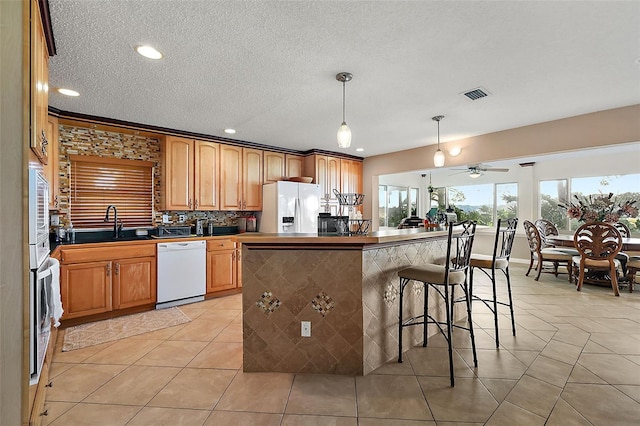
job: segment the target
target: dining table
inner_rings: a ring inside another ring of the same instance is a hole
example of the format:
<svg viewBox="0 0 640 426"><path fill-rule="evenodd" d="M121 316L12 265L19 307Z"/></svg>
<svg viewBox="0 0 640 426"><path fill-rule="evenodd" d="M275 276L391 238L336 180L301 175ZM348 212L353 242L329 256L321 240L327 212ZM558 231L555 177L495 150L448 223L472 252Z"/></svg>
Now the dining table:
<svg viewBox="0 0 640 426"><path fill-rule="evenodd" d="M559 235L549 235L545 237L546 242L555 246L574 247L574 236L567 234L563 234ZM640 238L631 237L629 238L622 238L622 251L640 251Z"/></svg>

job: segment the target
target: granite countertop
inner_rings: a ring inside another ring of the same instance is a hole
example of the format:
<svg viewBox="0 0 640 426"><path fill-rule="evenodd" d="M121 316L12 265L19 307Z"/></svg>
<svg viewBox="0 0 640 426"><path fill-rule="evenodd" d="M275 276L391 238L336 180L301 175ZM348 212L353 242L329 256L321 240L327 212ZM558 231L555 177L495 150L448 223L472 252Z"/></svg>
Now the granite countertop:
<svg viewBox="0 0 640 426"><path fill-rule="evenodd" d="M358 245L377 244L417 240L422 239L442 238L447 236L447 230L437 231L431 231L420 228L414 228L412 229L398 229L373 232L366 235L355 235L351 236L335 235L299 234L284 234L246 233L233 236L233 239L244 244L248 244L307 245Z"/></svg>

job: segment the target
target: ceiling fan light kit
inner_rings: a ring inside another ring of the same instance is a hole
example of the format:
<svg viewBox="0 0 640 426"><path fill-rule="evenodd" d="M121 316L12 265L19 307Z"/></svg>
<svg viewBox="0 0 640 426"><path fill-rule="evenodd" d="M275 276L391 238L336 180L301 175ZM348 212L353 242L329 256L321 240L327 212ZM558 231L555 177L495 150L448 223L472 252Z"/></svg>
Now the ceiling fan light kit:
<svg viewBox="0 0 640 426"><path fill-rule="evenodd" d="M444 117L444 115L433 116L432 119L437 122L437 150L435 154L433 159L435 168L443 167L445 163L445 157L444 153L440 150L440 133L439 126L440 122Z"/></svg>
<svg viewBox="0 0 640 426"><path fill-rule="evenodd" d="M336 75L336 81L342 82L343 90L342 107L343 116L342 122L338 130L337 135L337 143L340 148L349 148L351 143L351 131L346 122L345 117L345 84L353 78L352 74L347 72L341 72Z"/></svg>

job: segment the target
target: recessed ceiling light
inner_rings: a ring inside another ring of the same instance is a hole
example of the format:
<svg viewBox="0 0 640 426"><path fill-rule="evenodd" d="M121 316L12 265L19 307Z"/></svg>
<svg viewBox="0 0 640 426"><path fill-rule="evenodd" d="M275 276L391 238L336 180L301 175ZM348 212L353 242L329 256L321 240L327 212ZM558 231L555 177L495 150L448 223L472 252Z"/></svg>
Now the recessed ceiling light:
<svg viewBox="0 0 640 426"><path fill-rule="evenodd" d="M364 150L364 148L356 148L356 151L359 152L363 152Z"/></svg>
<svg viewBox="0 0 640 426"><path fill-rule="evenodd" d="M66 96L75 97L79 96L79 93L76 91L69 89L62 88L58 88L57 91L61 94L65 95Z"/></svg>
<svg viewBox="0 0 640 426"><path fill-rule="evenodd" d="M151 59L155 59L155 60L163 58L163 54L154 48L150 46L146 45L142 45L140 46L136 46L135 49L139 54L147 58Z"/></svg>
<svg viewBox="0 0 640 426"><path fill-rule="evenodd" d="M236 132L236 130L231 128L228 128L224 129L224 132L228 134L235 134Z"/></svg>

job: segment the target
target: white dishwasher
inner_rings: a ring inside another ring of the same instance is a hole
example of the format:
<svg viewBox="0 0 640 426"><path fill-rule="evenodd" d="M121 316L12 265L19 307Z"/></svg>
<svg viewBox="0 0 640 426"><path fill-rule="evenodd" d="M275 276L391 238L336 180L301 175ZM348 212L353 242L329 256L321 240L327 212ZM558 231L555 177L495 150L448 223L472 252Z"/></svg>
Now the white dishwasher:
<svg viewBox="0 0 640 426"><path fill-rule="evenodd" d="M157 243L157 298L156 309L160 309L203 300L206 292L206 240L162 243Z"/></svg>

